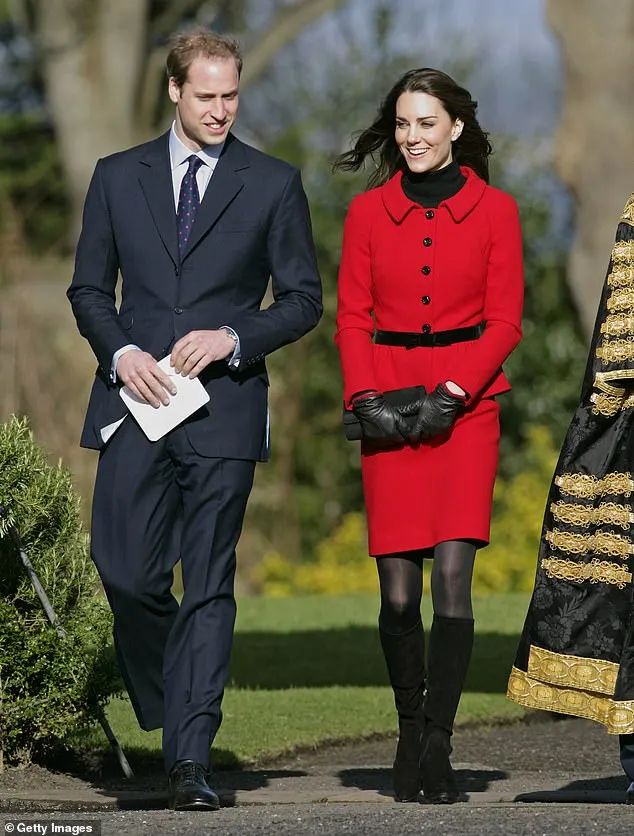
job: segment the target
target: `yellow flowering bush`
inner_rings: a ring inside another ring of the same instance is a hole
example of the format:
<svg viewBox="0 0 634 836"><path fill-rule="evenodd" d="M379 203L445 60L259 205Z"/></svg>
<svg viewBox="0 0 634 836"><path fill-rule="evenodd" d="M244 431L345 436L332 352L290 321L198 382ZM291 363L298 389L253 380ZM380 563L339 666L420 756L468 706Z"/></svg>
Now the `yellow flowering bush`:
<svg viewBox="0 0 634 836"><path fill-rule="evenodd" d="M363 513L354 512L345 515L330 537L322 541L317 548L314 562L295 563L275 552L268 553L254 571L252 579L263 595L278 596L301 594L340 594L374 592L378 589L375 561L368 557L365 519Z"/></svg>
<svg viewBox="0 0 634 836"><path fill-rule="evenodd" d="M530 429L527 450L528 467L508 481L498 479L495 490L491 537L491 544L478 555L474 574L474 591L480 593L530 591L533 585L545 505L558 455L549 432L543 427L537 426Z"/></svg>

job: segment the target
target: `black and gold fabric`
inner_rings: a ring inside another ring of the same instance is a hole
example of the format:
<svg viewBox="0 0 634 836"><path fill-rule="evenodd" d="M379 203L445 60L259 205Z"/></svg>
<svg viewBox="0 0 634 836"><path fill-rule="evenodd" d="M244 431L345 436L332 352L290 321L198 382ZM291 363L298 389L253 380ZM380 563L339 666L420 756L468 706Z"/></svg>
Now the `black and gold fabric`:
<svg viewBox="0 0 634 836"><path fill-rule="evenodd" d="M507 697L523 706L588 718L604 724L611 734L634 734L634 198L632 194L620 218L598 312L578 408L573 417L561 451L546 505L534 590L508 686Z"/></svg>

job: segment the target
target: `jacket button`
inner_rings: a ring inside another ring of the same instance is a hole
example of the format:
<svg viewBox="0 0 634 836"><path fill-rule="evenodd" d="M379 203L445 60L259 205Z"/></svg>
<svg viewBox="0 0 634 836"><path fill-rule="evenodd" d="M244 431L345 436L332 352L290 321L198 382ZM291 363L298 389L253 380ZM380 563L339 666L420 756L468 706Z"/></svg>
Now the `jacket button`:
<svg viewBox="0 0 634 836"><path fill-rule="evenodd" d="M180 307L176 307L173 309L175 314L179 315L183 313L183 309Z"/></svg>
<svg viewBox="0 0 634 836"><path fill-rule="evenodd" d="M421 331L425 334L426 334L430 333L432 329L430 324L424 324L421 329Z"/></svg>
<svg viewBox="0 0 634 836"><path fill-rule="evenodd" d="M430 274L431 272L431 267L427 265L426 265L421 268L421 273L426 276Z"/></svg>
<svg viewBox="0 0 634 836"><path fill-rule="evenodd" d="M430 303L431 299L428 295L426 295L422 297L421 301L423 305L427 305Z"/></svg>
<svg viewBox="0 0 634 836"><path fill-rule="evenodd" d="M426 237L423 241L423 245L426 247L430 247L432 244L432 239L428 237Z"/></svg>
<svg viewBox="0 0 634 836"><path fill-rule="evenodd" d="M425 212L425 217L430 220L434 218L435 214L433 210L430 209Z"/></svg>

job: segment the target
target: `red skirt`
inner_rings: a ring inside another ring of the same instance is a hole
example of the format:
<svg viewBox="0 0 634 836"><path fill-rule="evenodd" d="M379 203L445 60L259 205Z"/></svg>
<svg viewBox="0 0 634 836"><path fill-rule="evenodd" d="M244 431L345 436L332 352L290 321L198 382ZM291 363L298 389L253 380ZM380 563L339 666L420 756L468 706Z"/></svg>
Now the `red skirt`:
<svg viewBox="0 0 634 836"><path fill-rule="evenodd" d="M499 405L494 398L483 398L466 410L458 419L450 432L417 445L379 450L368 444L362 445L362 473L368 525L369 553L374 556L433 547L440 542L459 539L476 540L481 547L489 543L493 490L498 462L499 440Z"/></svg>

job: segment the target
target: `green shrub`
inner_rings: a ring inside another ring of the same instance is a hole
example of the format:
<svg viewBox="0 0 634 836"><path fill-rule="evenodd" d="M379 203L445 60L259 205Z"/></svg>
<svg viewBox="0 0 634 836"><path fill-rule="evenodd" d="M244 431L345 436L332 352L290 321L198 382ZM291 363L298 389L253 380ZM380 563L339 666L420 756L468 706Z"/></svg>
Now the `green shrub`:
<svg viewBox="0 0 634 836"><path fill-rule="evenodd" d="M52 126L38 117L20 114L0 114L0 202L7 201L14 213L24 242L31 253L38 254L64 251L66 247L70 208L60 157Z"/></svg>
<svg viewBox="0 0 634 836"><path fill-rule="evenodd" d="M95 721L119 680L110 647L111 621L108 607L101 594L98 576L89 556L87 537L81 527L78 496L73 489L69 472L60 465L51 466L33 438L26 421L14 418L0 426L0 501L9 509L9 520L0 520L0 747L8 763L27 763L33 756L61 744L70 732ZM21 535L27 553L67 635L62 637L51 627L7 530L14 523Z"/></svg>

